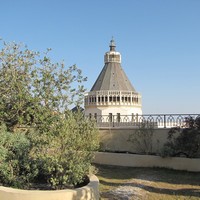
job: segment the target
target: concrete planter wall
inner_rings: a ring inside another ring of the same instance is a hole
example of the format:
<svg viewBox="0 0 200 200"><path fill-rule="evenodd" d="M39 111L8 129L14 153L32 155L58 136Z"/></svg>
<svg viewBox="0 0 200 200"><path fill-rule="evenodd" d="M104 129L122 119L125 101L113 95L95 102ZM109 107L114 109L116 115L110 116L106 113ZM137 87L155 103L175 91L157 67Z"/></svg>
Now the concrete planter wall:
<svg viewBox="0 0 200 200"><path fill-rule="evenodd" d="M118 153L112 153L98 152L95 154L95 158L94 163L98 164L113 165L119 166L136 167L161 167L174 169L179 170L183 170L196 172L200 172L200 159L195 159L183 158L177 157L163 158L159 156L145 155L128 154Z"/></svg>
<svg viewBox="0 0 200 200"><path fill-rule="evenodd" d="M139 151L141 148L138 149L137 146L130 142L128 142L130 135L134 134L138 129L139 128L127 127L117 127L115 128L100 128L99 133L100 141L101 145L101 149L107 151L120 151L136 153L143 153ZM165 128L156 128L158 129L154 129L154 134L153 132L152 140L150 141L152 145L152 153L159 153L163 146L167 141L168 133L170 129ZM143 144L144 143L140 144L143 145Z"/></svg>
<svg viewBox="0 0 200 200"><path fill-rule="evenodd" d="M76 189L72 190L70 189L53 191L49 191L29 190L24 190L16 189L5 187L0 186L0 200L99 200L99 188L98 190L99 185L99 181L97 177L93 175L93 176L90 177L90 182L88 185L81 188Z"/></svg>

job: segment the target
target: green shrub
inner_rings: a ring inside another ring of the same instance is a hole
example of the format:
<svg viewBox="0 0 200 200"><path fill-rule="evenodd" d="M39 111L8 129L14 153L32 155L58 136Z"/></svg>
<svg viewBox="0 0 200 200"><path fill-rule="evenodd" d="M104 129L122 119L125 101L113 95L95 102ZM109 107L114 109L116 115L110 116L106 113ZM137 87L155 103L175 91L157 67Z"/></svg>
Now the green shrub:
<svg viewBox="0 0 200 200"><path fill-rule="evenodd" d="M152 146L153 148L152 139L154 131L154 128L152 124L146 123L141 123L141 124L135 132L130 135L128 141L131 142L136 149L137 151L137 153L146 154L152 154Z"/></svg>
<svg viewBox="0 0 200 200"><path fill-rule="evenodd" d="M43 132L42 134L36 129L30 130L23 132L18 131L14 133L8 132L5 125L0 127L0 181L3 185L21 188L30 188L34 183L41 182L51 186L52 189L61 189L74 187L84 181L85 177L89 174L92 160L94 155L94 151L98 149L98 133L94 122L87 119L80 113L67 112L67 114L61 121L55 121L51 128L47 133Z"/></svg>
<svg viewBox="0 0 200 200"><path fill-rule="evenodd" d="M88 175L90 168L92 159L94 155L94 151L98 148L98 137L94 122L90 121L84 117L82 113L77 113L67 112L65 116L62 120L56 122L51 128L50 133L41 135L42 137L47 136L43 139L46 143L40 143L43 145L37 145L33 150L32 154L34 159L38 160L39 163L42 163L42 173L46 176L47 182L51 184L52 188L57 189L74 186L82 182L86 175Z"/></svg>
<svg viewBox="0 0 200 200"><path fill-rule="evenodd" d="M30 146L31 148L30 142L27 138L25 134L25 133L20 132L16 132L15 134L12 133L7 131L5 125L1 125L0 130L0 139L1 137L0 144L0 181L2 184L20 188L28 186L33 179L37 176L37 170L34 169L34 164L29 158Z"/></svg>
<svg viewBox="0 0 200 200"><path fill-rule="evenodd" d="M86 120L81 112L73 113L68 110L72 105L80 106L83 102L85 89L82 83L87 80L82 75L82 71L74 65L67 68L63 62L59 63L53 63L48 55L50 48L43 54L30 50L25 46L20 44L4 42L3 47L0 51L0 123L6 124L6 128L2 126L0 132L0 183L11 186L27 188L33 183L39 181L50 184L53 189L75 186L84 180L89 171L94 150L98 147L98 143L97 130L94 122ZM23 126L26 132L20 131Z"/></svg>
<svg viewBox="0 0 200 200"><path fill-rule="evenodd" d="M186 124L184 128L176 127L178 128L171 128L168 135L168 141L165 143L163 148L161 154L163 157L170 156L183 156L191 158L195 158L200 157L200 117L195 118L197 119L190 118L186 118Z"/></svg>

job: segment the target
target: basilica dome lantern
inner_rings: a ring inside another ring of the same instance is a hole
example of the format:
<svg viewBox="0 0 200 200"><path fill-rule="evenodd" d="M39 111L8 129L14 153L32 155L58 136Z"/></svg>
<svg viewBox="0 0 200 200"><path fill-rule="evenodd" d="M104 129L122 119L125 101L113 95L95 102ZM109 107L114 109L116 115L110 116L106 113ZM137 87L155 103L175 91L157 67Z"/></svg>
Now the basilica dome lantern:
<svg viewBox="0 0 200 200"><path fill-rule="evenodd" d="M85 96L85 114L88 115L116 115L120 116L124 115L128 116L135 115L141 115L142 113L141 95L138 93L132 85L121 66L121 54L116 51L116 46L113 37L109 46L111 51L106 52L104 56L104 66L93 86L89 92Z"/></svg>

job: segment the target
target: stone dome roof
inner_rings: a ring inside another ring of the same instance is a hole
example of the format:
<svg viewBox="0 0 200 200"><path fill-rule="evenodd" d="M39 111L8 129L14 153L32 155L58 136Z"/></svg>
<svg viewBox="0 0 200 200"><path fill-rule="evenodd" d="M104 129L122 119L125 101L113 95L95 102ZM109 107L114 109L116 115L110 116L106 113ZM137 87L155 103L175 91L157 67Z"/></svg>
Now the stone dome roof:
<svg viewBox="0 0 200 200"><path fill-rule="evenodd" d="M134 88L129 80L121 66L121 55L120 53L115 51L115 43L113 39L112 39L110 43L110 51L105 53L105 54L104 58L105 64L97 79L92 88L91 91L109 90L128 91L132 91L136 92Z"/></svg>

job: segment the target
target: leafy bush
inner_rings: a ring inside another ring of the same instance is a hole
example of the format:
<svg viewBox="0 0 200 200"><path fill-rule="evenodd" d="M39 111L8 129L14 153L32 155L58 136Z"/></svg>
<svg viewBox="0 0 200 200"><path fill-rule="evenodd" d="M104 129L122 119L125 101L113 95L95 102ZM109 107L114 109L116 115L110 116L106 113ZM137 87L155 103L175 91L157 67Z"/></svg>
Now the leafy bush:
<svg viewBox="0 0 200 200"><path fill-rule="evenodd" d="M64 63L53 63L49 56L50 50L49 48L45 54L41 54L30 50L25 46L21 44L11 43L4 43L3 47L0 53L0 121L4 122L9 129L12 130L19 126L38 125L44 129L46 125L48 126L55 117L54 113L61 113L70 108L68 107L73 104L77 105L81 104L84 96L85 89L82 84L86 79L82 74L81 70L74 65L67 68Z"/></svg>
<svg viewBox="0 0 200 200"><path fill-rule="evenodd" d="M152 139L154 131L154 126L148 123L141 123L141 124L137 130L135 130L135 132L130 135L128 141L132 143L136 148L138 153L147 154L152 154Z"/></svg>
<svg viewBox="0 0 200 200"><path fill-rule="evenodd" d="M48 55L50 50L48 49L46 53L42 55L38 52L31 51L27 47L20 44L4 42L2 50L0 50L0 123L5 124L6 128L2 126L0 132L1 141L0 142L0 183L7 185L26 188L30 186L34 182L42 180L47 184L51 184L51 188L56 189L75 186L84 180L89 171L94 150L98 147L98 143L97 130L94 122L85 119L81 112L73 113L69 110L71 105L75 105L79 106L83 101L85 89L82 84L86 79L75 65L68 68L63 63L53 63ZM22 126L24 130L22 133Z"/></svg>
<svg viewBox="0 0 200 200"><path fill-rule="evenodd" d="M47 182L51 184L52 188L59 189L76 185L82 182L85 177L89 172L92 160L94 155L94 151L98 148L98 137L94 122L87 120L81 113L77 113L67 112L66 117L62 120L58 121L51 129L51 133L43 134L43 138L45 134L47 136L43 139L46 141L46 144L38 145L33 149L32 153L33 159L37 159L39 163L42 163L42 172L45 176L47 178Z"/></svg>
<svg viewBox="0 0 200 200"><path fill-rule="evenodd" d="M2 184L11 186L16 187L23 187L24 185L28 187L31 181L36 177L38 172L35 163L30 160L29 155L31 145L24 132L18 132L14 134L10 132L7 131L5 125L1 125L0 130L0 139L1 137L0 144L0 179Z"/></svg>
<svg viewBox="0 0 200 200"><path fill-rule="evenodd" d="M186 123L185 128L182 128L178 127L170 129L168 136L168 141L164 145L161 155L165 157L168 156L183 156L191 158L195 158L200 157L200 117L195 118L197 119L190 118L186 118Z"/></svg>

